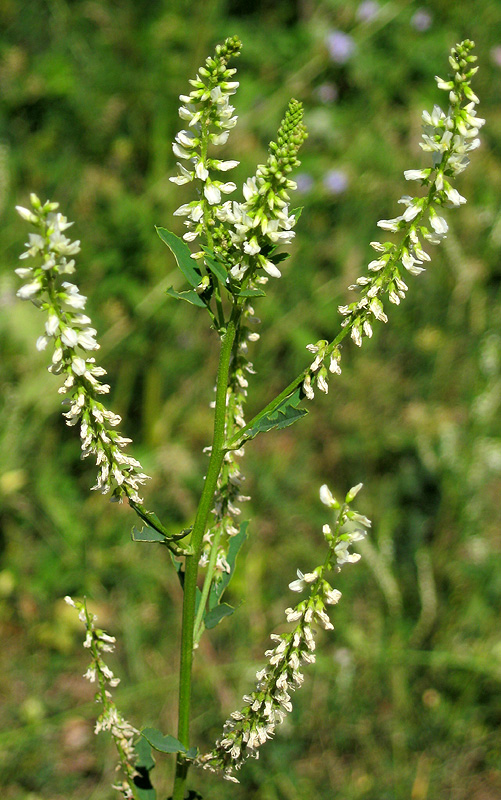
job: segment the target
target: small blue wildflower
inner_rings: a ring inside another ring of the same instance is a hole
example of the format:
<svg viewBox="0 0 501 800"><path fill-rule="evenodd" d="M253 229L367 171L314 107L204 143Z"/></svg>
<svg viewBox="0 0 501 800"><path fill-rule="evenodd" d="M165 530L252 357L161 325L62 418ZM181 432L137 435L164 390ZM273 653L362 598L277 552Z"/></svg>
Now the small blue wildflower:
<svg viewBox="0 0 501 800"><path fill-rule="evenodd" d="M412 17L410 23L418 32L424 32L430 28L432 23L432 16L429 11L423 8L419 8Z"/></svg>
<svg viewBox="0 0 501 800"><path fill-rule="evenodd" d="M342 194L348 187L349 183L349 179L347 175L343 170L337 169L331 169L324 175L323 182L324 186L330 194L335 195Z"/></svg>
<svg viewBox="0 0 501 800"><path fill-rule="evenodd" d="M375 0L364 0L360 5L357 10L357 19L363 22L368 22L375 18L379 14L380 8L379 3Z"/></svg>
<svg viewBox="0 0 501 800"><path fill-rule="evenodd" d="M339 30L333 30L326 36L326 42L330 58L336 63L343 64L348 61L355 51L355 42L351 36Z"/></svg>
<svg viewBox="0 0 501 800"><path fill-rule="evenodd" d="M310 192L313 187L314 182L312 176L307 173L300 173L295 176L295 180L297 185L297 191L302 194L306 194Z"/></svg>

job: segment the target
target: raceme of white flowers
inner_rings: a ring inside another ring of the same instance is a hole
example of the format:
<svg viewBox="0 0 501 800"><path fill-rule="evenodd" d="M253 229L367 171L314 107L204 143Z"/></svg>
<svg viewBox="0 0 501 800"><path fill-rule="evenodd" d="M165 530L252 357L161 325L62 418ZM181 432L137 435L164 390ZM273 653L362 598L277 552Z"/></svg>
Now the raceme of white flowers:
<svg viewBox="0 0 501 800"><path fill-rule="evenodd" d="M244 202L222 201L222 196L236 191L234 182L222 182L218 173L227 171L238 165L239 161L224 161L210 157L210 146L225 145L237 119L229 99L236 91L238 83L232 79L236 71L227 67L228 59L239 55L241 44L237 37L232 37L217 47L214 57L209 57L191 83L194 88L189 95L181 95L180 115L190 129L179 132L173 145L174 153L188 165L178 162L180 174L170 180L179 185L194 183L198 193L197 199L179 206L174 215L185 217L186 232L183 237L188 243L197 240L220 260L228 270L231 291L237 293L239 286L251 291L268 280L268 276L281 277L277 264L283 258L272 255L276 246L292 242L295 217L289 211L289 191L297 185L286 176L299 164L297 153L306 135L302 120L302 105L296 101L291 102L279 129L276 142L270 143L268 159L243 186ZM230 570L226 558L228 539L239 531L236 517L241 513L237 503L250 499L240 491L244 479L237 463L245 451L240 448L228 452L219 478L213 513L214 519L205 536L200 565L209 566L216 550L215 574ZM227 401L226 438L245 426L244 410L249 376L255 372L248 356L248 343L259 340L259 334L250 327L258 323L251 299L241 299L241 316L231 361ZM214 279L210 273L202 278L198 291L203 292ZM203 250L191 254L194 259L202 262L205 254Z"/></svg>
<svg viewBox="0 0 501 800"><path fill-rule="evenodd" d="M96 701L102 705L103 709L97 720L95 727L95 734L104 731L109 731L114 741L119 757L119 767L123 770L126 779L112 787L120 792L126 800L134 800L134 795L131 784L136 773L134 765L136 758L133 741L139 735L139 731L123 718L113 701L108 687L113 688L117 686L120 681L102 659L102 654L113 652L115 645L115 637L110 636L94 625L98 618L88 611L85 599L81 601L75 600L68 596L64 599L69 605L77 609L79 618L86 628L86 637L82 646L90 650L91 662L84 676L88 680L97 685Z"/></svg>
<svg viewBox="0 0 501 800"><path fill-rule="evenodd" d="M424 197L405 195L398 202L404 206L404 212L396 218L378 221L378 227L403 236L399 245L389 242L370 242L378 256L368 264L369 274L359 277L349 290L360 291L360 300L339 307L339 311L345 318L341 326L346 329L331 345L325 339L308 345L307 349L316 356L304 379L303 388L308 399L314 398L314 384L320 391L328 392L328 373L341 373L339 342L348 331L357 346L362 346L363 337L372 337L374 320L388 322L382 299L386 295L390 303L398 305L408 289L404 277L406 272L414 276L425 272L424 262L430 262L430 256L425 249L426 243L437 245L446 237L448 226L441 209L461 206L467 201L452 185L451 181L469 165L468 153L481 145L477 134L486 121L477 117L475 107L479 100L470 87L471 80L478 68L471 65L477 58L471 53L473 42L466 40L452 49L449 61L453 71L450 80L436 78L438 87L448 93L449 107L446 114L437 104L431 113L424 111L422 117L424 124L421 148L432 155L432 168L406 170L403 175L407 181L417 181L428 190Z"/></svg>
<svg viewBox="0 0 501 800"><path fill-rule="evenodd" d="M63 413L69 426L80 424L82 458L94 454L99 470L97 482L93 488L105 494L111 490L113 499L120 500L125 496L140 504L139 487L148 477L142 472L140 463L122 451L131 440L120 435L115 429L122 419L103 405L101 398L111 388L98 380L107 373L88 353L99 349L90 318L84 313L86 298L74 283L60 278L75 273L74 257L80 250L80 241L72 242L64 233L72 224L58 210L58 204L47 201L43 206L36 194L30 194L31 208L16 207L21 217L35 226L38 232L29 234L28 248L19 258L23 260L33 259L33 266L24 266L15 270L19 277L26 282L16 293L19 298L30 301L47 314L45 333L38 338L36 345L38 350L45 350L51 342L54 347L49 371L55 374L62 374L66 377L58 393L69 395L69 410Z"/></svg>
<svg viewBox="0 0 501 800"><path fill-rule="evenodd" d="M245 706L231 715L224 725L223 734L216 742L213 751L196 759L198 765L215 772L222 771L225 779L238 782L234 774L250 756L258 759L260 746L273 737L276 727L292 709L291 693L301 686L304 680L301 665L315 662L315 632L313 625L318 624L326 630L334 629L325 606L338 604L342 592L332 586L325 576L331 570L338 572L344 564L357 562L361 555L349 551L350 546L363 538L371 524L369 519L349 507L362 487L360 483L350 490L341 505L325 484L320 489L320 500L337 514L334 529L328 524L323 525L323 534L328 547L328 554L323 564L306 574L297 571L298 578L289 584L290 591L306 595L303 600L286 610L286 621L295 625L289 632L270 636L276 645L264 653L269 663L256 674L257 686L254 692L244 696Z"/></svg>
<svg viewBox="0 0 501 800"><path fill-rule="evenodd" d="M270 153L267 163L259 166L255 175L247 179L243 188L244 202L222 201L222 196L233 193L237 188L235 182L222 182L214 173L226 172L238 165L239 161L214 159L208 154L209 146L226 144L230 130L238 122L228 98L237 91L238 82L229 80L237 71L226 67L228 59L239 54L241 44L237 37L232 37L217 47L215 57L209 57L191 84L195 89L188 95L181 95L180 115L191 130L180 130L172 147L175 155L189 163L185 166L179 161L180 174L170 180L180 185L198 181L198 199L181 205L174 214L185 217L186 232L183 237L189 243L201 237L206 245L229 266L230 276L238 282L247 274L246 284L260 268L273 277L280 277L281 273L269 252L279 244L289 244L292 240L295 217L289 213L287 189L296 189L296 183L286 176L298 163L296 154L306 135L302 120L302 105L296 101L291 102L278 134L277 143L270 143ZM268 278L261 274L256 276L258 283L264 283ZM203 259L204 251L193 253L194 259Z"/></svg>

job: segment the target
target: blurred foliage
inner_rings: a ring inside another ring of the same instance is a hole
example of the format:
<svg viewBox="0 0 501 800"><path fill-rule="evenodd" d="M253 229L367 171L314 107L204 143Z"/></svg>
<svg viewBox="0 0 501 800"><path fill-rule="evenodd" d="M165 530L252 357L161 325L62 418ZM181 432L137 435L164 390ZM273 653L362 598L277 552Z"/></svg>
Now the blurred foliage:
<svg viewBox="0 0 501 800"><path fill-rule="evenodd" d="M426 163L418 144L421 110L443 100L433 76L447 72L447 50L464 36L476 40L480 68L475 85L486 121L482 147L458 185L469 204L449 214L450 234L422 279L409 279L409 296L360 352L346 346L342 373L301 424L247 444L250 538L229 594L242 608L203 639L196 672L194 738L206 746L252 682L271 630L282 624L287 584L298 568L312 567L322 546L318 485L324 482L340 492L361 480L366 484L358 506L374 520L373 534L360 564L339 577L344 600L335 611L336 634L324 637L291 716L234 788L203 772L192 779L206 797L269 800L341 797L345 800L494 800L501 795L501 648L498 613L501 598L500 515L501 468L500 141L501 6L494 0L478 0L469 9L447 0L367 3L350 0L261 0L252 4L238 0L45 0L0 3L0 307L0 618L1 654L0 768L3 800L108 800L115 756L105 737L93 737L93 693L80 676L87 666L81 631L61 599L67 593L91 598L101 623L119 638L117 701L130 720L175 732L178 629L181 599L174 572L153 547L130 544L131 512L87 491L93 482L93 466L79 460L78 441L62 421L55 381L33 344L43 323L31 305L16 301L15 264L27 231L12 209L33 191L59 201L83 244L77 280L100 334L102 362L109 371L114 405L151 480L148 502L174 530L191 523L205 468L217 343L198 310L165 298L164 289L182 282L152 226L171 225L171 212L190 194L167 181L175 166L170 144L178 127L177 96L215 43L236 32L243 40L237 108L240 120L224 154L240 158L239 183L255 171L291 94L304 102L309 133L299 178L303 213L288 270L260 305L263 338L255 348L256 378L248 408L256 411L309 361L304 345L338 330L337 305L369 259L376 220L396 214L396 201L405 189L401 171ZM344 62L329 49L329 35L337 29L351 36L354 51ZM165 770L159 798L168 794L170 764Z"/></svg>

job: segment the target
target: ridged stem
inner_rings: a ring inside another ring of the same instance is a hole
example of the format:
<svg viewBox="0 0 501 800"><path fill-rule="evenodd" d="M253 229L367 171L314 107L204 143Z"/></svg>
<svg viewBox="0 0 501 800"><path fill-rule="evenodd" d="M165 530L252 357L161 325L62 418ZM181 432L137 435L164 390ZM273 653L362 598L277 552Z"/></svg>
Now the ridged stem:
<svg viewBox="0 0 501 800"><path fill-rule="evenodd" d="M221 347L217 377L213 443L208 469L193 528L191 540L194 555L186 556L184 586L179 691L178 739L189 749L189 732L194 630L198 568L208 516L212 508L219 475L224 457L226 402L230 361L236 330L236 315L234 312L228 324ZM178 754L172 800L184 800L187 774L189 764L182 754Z"/></svg>

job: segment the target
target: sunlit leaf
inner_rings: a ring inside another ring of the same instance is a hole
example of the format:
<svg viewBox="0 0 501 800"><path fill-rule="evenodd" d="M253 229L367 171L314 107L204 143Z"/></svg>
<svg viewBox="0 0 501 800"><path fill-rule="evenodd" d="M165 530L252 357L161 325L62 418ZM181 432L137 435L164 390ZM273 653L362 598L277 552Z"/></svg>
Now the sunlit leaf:
<svg viewBox="0 0 501 800"><path fill-rule="evenodd" d="M151 528L146 527L141 529L138 529L135 527L132 528L131 536L132 540L136 542L156 542L165 543L166 537L157 531Z"/></svg>
<svg viewBox="0 0 501 800"><path fill-rule="evenodd" d="M237 439L240 444L253 438L260 433L275 429L281 429L291 425L303 417L308 413L307 409L299 408L298 405L302 399L300 386L293 393L283 400L279 402L276 406L264 414L258 416L253 424L243 433L242 437Z"/></svg>
<svg viewBox="0 0 501 800"><path fill-rule="evenodd" d="M254 288L248 288L240 291L236 296L244 297L266 296L266 293L262 289Z"/></svg>
<svg viewBox="0 0 501 800"><path fill-rule="evenodd" d="M176 299L184 300L196 306L205 308L206 304L197 292L193 290L187 290L180 292L178 292L171 287L166 290L166 294Z"/></svg>
<svg viewBox="0 0 501 800"><path fill-rule="evenodd" d="M191 258L191 252L187 244L181 239L171 232L164 228L160 227L156 227L156 231L161 239L171 250L181 270L192 287L197 287L201 280L201 275L196 266L195 260Z"/></svg>

